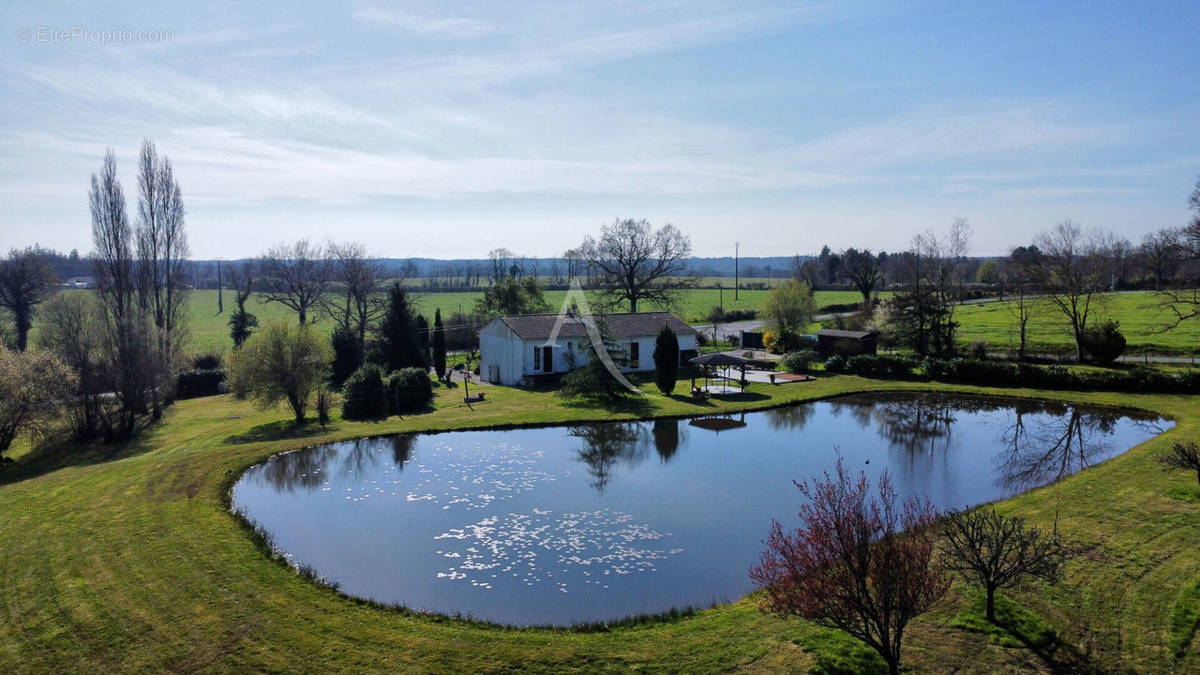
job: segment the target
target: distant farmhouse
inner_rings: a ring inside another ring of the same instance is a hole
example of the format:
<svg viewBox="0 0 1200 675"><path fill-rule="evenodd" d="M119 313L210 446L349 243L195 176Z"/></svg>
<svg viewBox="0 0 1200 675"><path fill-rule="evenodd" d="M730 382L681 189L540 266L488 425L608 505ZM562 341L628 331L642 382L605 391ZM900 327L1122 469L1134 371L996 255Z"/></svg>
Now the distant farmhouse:
<svg viewBox="0 0 1200 675"><path fill-rule="evenodd" d="M564 317L555 344L546 344L561 315L553 314L498 317L486 325L480 332L480 375L485 381L506 385L528 384L553 379L583 364L587 353L588 337L586 325L580 317L569 314ZM656 337L664 324L670 327L678 339L682 365L697 354L697 331L670 313L611 314L603 316L604 326L616 349L623 353L624 358L616 359L624 372L642 372L654 370L653 354Z"/></svg>

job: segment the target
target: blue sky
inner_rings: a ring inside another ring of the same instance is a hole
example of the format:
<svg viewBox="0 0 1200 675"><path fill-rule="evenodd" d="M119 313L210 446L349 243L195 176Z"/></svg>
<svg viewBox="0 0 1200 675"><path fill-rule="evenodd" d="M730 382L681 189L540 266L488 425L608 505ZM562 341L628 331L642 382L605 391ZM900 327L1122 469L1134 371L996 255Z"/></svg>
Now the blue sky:
<svg viewBox="0 0 1200 675"><path fill-rule="evenodd" d="M130 199L134 196L133 165L140 139L151 136L173 161L184 192L194 257L241 257L297 236L361 240L382 256L480 257L500 245L527 255L554 256L620 215L674 223L690 234L697 255L728 255L738 239L746 256L813 253L822 245L901 249L924 228L943 230L959 215L971 220L976 255L1002 253L1064 218L1117 232L1136 242L1148 231L1186 221L1186 198L1200 173L1200 3L869 3L646 2L627 3L218 3L4 3L0 22L0 248L30 244L90 250L86 188L108 145L115 150ZM47 29L131 30L133 40L48 39ZM138 31L170 31L170 39L138 39Z"/></svg>

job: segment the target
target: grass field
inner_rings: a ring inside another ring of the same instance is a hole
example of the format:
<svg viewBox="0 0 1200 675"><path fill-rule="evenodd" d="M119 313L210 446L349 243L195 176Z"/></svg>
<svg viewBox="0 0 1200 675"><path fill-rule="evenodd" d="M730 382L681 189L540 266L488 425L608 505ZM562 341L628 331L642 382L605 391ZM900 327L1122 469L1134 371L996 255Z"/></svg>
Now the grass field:
<svg viewBox="0 0 1200 675"><path fill-rule="evenodd" d="M346 599L269 560L227 508L228 488L241 471L272 453L322 442L391 432L709 412L753 408L864 390L951 390L1041 397L1143 407L1176 418L1176 428L1094 468L1000 504L1002 511L1024 515L1043 526L1057 525L1084 552L1069 565L1066 581L1054 587L1036 585L1011 595L1040 636L1051 630L1060 640L1030 650L973 629L977 595L962 584L910 628L904 660L917 671L1120 670L1195 672L1200 669L1200 641L1194 639L1200 604L1200 504L1167 496L1196 490L1193 475L1162 472L1154 458L1174 440L1200 438L1200 407L1194 397L1003 390L834 377L779 387L755 383L741 400L698 404L682 397L649 397L616 412L563 402L550 392L491 387L487 402L468 409L457 391L438 388L434 411L380 422L335 421L326 431L314 425L294 431L283 410L261 411L225 396L180 402L127 447L91 448L65 458L60 449L18 447L18 462L0 477L0 672L45 671L339 670L502 671L804 671L818 665L859 670L866 664L851 642L806 623L760 614L752 597L679 619L591 632L513 630L399 612Z"/></svg>
<svg viewBox="0 0 1200 675"><path fill-rule="evenodd" d="M225 293L225 313L217 314L217 293L214 289L191 292L188 305L190 338L194 352L222 352L232 344L229 334L228 319L233 306L231 293ZM677 313L685 320L694 323L702 322L709 311L723 300L725 310L742 309L758 310L769 290L741 291L735 302L733 290L721 291L717 289L693 289L685 293ZM481 292L450 292L428 293L413 292L418 311L431 320L436 309L440 308L444 318L461 309L470 310ZM255 295L247 304L248 311L255 314L263 325L272 320L295 320L295 313L277 303L261 303ZM857 293L845 291L818 291L816 295L818 306L856 302L861 297ZM558 312L567 291L547 291L546 298L553 312ZM647 311L658 309L650 305L638 308Z"/></svg>
<svg viewBox="0 0 1200 675"><path fill-rule="evenodd" d="M1151 292L1126 292L1103 297L1093 320L1111 318L1118 320L1128 344L1127 353L1153 353L1191 355L1200 352L1200 321L1192 320L1169 332L1159 332L1172 314L1158 305L1158 298ZM960 322L958 337L960 342L967 343L978 339L986 342L994 349L1015 352L1017 347L1017 326L1008 303L995 302L959 307L955 313L955 319ZM1073 338L1066 318L1046 301L1028 327L1028 351L1056 353L1074 350Z"/></svg>

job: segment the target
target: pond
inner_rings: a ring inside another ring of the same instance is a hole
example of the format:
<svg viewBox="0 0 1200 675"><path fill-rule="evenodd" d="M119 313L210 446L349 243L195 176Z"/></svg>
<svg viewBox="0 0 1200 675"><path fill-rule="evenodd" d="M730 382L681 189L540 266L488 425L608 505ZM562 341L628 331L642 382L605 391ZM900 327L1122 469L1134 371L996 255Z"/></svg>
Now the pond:
<svg viewBox="0 0 1200 675"><path fill-rule="evenodd" d="M414 609L517 625L567 625L732 601L753 589L746 570L757 561L773 518L794 528L801 496L794 484L831 470L839 454L852 471L862 470L874 481L886 468L900 495L927 495L939 508L962 507L1000 499L1049 482L1114 456L1172 426L1169 421L1137 412L1026 400L922 394L877 394L852 396L733 416L381 437L333 444L280 455L249 469L233 488L233 507L269 533L275 545L297 565L307 566L348 594Z"/></svg>

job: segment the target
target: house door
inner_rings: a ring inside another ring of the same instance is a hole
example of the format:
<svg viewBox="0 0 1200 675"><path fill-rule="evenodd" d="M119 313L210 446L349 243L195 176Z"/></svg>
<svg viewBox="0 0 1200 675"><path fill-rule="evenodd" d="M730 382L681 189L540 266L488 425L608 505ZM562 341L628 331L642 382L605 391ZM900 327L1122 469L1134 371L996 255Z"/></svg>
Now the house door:
<svg viewBox="0 0 1200 675"><path fill-rule="evenodd" d="M544 372L554 372L553 359L553 348L550 346L544 346L542 356L542 364Z"/></svg>
<svg viewBox="0 0 1200 675"><path fill-rule="evenodd" d="M635 341L630 344L630 362L629 366L634 369L640 369L640 342Z"/></svg>

